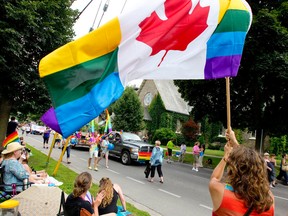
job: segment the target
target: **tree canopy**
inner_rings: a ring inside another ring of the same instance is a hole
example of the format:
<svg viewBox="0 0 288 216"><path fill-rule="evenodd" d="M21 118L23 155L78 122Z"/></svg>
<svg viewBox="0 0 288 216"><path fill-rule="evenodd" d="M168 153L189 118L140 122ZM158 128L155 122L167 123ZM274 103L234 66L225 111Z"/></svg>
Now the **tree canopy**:
<svg viewBox="0 0 288 216"><path fill-rule="evenodd" d="M252 3L253 19L253 23L247 37L240 68L237 77L231 79L231 123L232 127L242 129L247 128L252 131L256 130L256 149L260 149L261 136L272 135L279 135L287 133L288 125L287 111L288 109L288 93L287 89L288 85L288 27L287 23L288 17L288 8L287 1L283 2L266 1L263 7L263 1L262 1ZM196 122L208 114L210 119L214 121L220 121L226 126L226 106L225 83L224 79L201 81L197 80L181 81L174 81L179 88L180 92L189 105L194 107L193 112ZM260 9L261 4L263 9Z"/></svg>
<svg viewBox="0 0 288 216"><path fill-rule="evenodd" d="M131 132L137 132L143 129L144 125L143 120L143 108L137 94L133 88L131 87L127 87L124 92L122 96L112 105L112 109L115 115L114 119L113 120L113 126L112 124L113 129L126 131Z"/></svg>
<svg viewBox="0 0 288 216"><path fill-rule="evenodd" d="M46 89L38 74L38 64L40 59L55 49L71 40L74 34L72 29L75 17L77 12L70 9L71 0L43 0L39 1L23 0L0 0L0 42L1 46L0 55L0 111L1 115L0 122L0 140L2 143L10 113L11 112L15 114L18 112L25 114L31 113L38 114L42 113L50 107L51 103Z"/></svg>

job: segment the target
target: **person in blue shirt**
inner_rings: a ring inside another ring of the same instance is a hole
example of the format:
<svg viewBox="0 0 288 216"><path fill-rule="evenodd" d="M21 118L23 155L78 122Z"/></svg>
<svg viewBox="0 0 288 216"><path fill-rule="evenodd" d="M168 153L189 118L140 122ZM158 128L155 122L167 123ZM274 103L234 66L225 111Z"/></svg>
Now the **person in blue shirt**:
<svg viewBox="0 0 288 216"><path fill-rule="evenodd" d="M29 174L18 160L21 156L23 148L25 147L19 144L21 143L15 142L11 142L13 143L8 144L6 149L2 151L2 156L3 154L5 159L4 159L1 165L2 167L5 166L3 180L5 184L4 189L7 192L11 192L13 191L11 183L12 184L20 185L16 187L16 192L21 192L23 189L23 181L28 179L29 178Z"/></svg>
<svg viewBox="0 0 288 216"><path fill-rule="evenodd" d="M163 156L163 150L160 146L161 144L162 143L158 140L155 141L155 146L152 151L152 154L150 159L151 167L151 178L148 180L151 182L153 182L155 173L155 169L157 168L157 172L160 179L160 183L162 183L164 182L162 170Z"/></svg>

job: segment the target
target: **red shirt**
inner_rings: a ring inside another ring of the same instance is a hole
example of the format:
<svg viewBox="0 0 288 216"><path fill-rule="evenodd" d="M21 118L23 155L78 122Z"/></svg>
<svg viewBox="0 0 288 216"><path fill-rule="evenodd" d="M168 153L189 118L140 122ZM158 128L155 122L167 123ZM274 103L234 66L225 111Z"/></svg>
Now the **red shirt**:
<svg viewBox="0 0 288 216"><path fill-rule="evenodd" d="M236 197L234 192L232 191L231 191L225 187L223 198L222 202L219 208L214 212L212 212L212 216L243 216L246 212L248 208L245 205L243 200L239 199ZM252 211L250 214L250 216L274 216L274 205L272 205L269 210L260 214L259 215L256 211Z"/></svg>

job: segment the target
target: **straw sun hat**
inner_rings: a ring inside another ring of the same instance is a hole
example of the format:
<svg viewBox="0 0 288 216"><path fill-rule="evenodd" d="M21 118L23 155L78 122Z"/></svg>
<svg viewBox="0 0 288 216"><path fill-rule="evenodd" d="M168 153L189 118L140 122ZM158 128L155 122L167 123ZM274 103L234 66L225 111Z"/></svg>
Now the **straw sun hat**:
<svg viewBox="0 0 288 216"><path fill-rule="evenodd" d="M21 145L17 142L13 142L8 144L6 149L2 151L2 154L6 154L19 150L24 148L25 147Z"/></svg>

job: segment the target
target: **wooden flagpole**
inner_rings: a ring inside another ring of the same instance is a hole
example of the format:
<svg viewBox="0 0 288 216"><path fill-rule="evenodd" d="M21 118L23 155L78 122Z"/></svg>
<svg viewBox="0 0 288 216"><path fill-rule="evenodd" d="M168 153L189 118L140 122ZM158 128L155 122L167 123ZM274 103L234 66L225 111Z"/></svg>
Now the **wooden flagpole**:
<svg viewBox="0 0 288 216"><path fill-rule="evenodd" d="M71 137L70 135L66 140L65 144L61 153L60 157L54 170L52 175L55 176L56 176L57 172L62 161L62 159L65 153L67 147L70 141Z"/></svg>
<svg viewBox="0 0 288 216"><path fill-rule="evenodd" d="M224 78L226 79L226 100L227 116L227 129L229 133L231 129L231 117L230 102L230 78L228 77Z"/></svg>

